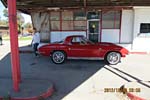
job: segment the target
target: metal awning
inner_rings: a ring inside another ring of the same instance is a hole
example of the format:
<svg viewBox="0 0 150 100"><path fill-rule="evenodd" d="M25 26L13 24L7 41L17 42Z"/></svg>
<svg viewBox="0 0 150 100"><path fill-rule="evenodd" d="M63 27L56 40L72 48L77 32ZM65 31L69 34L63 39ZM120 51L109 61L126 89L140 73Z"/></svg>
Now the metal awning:
<svg viewBox="0 0 150 100"><path fill-rule="evenodd" d="M150 6L150 1L148 0L16 0L17 2L17 9L23 11L25 13L30 13L30 11L35 10L45 10L43 11L48 10L54 9L52 10L59 9L66 9L70 8L72 9L76 8L74 9L81 8L79 9L83 8L90 9L97 8L118 7L124 7L141 6ZM7 0L1 0L6 7L7 7Z"/></svg>

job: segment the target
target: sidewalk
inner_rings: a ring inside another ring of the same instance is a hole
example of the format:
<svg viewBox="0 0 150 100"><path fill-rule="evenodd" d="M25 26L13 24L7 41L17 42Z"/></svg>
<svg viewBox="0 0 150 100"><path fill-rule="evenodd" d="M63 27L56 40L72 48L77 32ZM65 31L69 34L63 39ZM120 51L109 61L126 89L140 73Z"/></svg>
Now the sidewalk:
<svg viewBox="0 0 150 100"><path fill-rule="evenodd" d="M149 72L150 68L150 61L149 63L150 56L148 55L132 55L132 54L127 57L123 59L121 63L117 65L113 65L111 66L105 65L102 69L97 72L87 80L65 97L62 99L65 100L150 100L150 94L149 96L150 90L150 76ZM123 94L123 93L117 91L123 84L128 91L128 94ZM146 98L144 99L138 99L140 98ZM137 96L137 98L135 99L134 98ZM128 97L132 98L133 99L128 99L130 98ZM129 97L128 96L126 95L129 95Z"/></svg>

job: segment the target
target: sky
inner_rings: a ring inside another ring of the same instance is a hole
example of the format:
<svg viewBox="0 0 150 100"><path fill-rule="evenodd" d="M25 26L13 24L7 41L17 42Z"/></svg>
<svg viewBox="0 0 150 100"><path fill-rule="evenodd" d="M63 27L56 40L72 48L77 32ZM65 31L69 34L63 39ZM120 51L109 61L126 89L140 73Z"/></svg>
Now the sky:
<svg viewBox="0 0 150 100"><path fill-rule="evenodd" d="M3 11L5 8L1 2L0 0L0 18L2 19L6 19L3 15ZM30 16L26 14L22 14L25 20L25 23L30 22L31 24L31 17Z"/></svg>

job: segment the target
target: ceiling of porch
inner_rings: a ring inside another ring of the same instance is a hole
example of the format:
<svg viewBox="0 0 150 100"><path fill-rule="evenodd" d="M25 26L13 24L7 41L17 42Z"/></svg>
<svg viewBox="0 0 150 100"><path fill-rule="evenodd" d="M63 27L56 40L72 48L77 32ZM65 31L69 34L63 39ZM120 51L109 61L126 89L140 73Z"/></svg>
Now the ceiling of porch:
<svg viewBox="0 0 150 100"><path fill-rule="evenodd" d="M25 13L29 13L33 10L39 11L40 10L48 10L65 9L75 9L79 8L79 9L83 8L90 9L97 8L101 8L118 7L124 7L141 6L150 6L150 1L148 0L16 0L17 9L23 11ZM1 0L3 4L7 7L7 0Z"/></svg>

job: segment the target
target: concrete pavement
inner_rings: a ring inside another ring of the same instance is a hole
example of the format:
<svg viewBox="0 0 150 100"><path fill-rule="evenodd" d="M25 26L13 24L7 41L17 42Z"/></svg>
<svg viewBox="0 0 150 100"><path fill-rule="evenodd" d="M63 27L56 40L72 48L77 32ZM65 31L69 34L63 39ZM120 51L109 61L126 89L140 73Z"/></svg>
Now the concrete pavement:
<svg viewBox="0 0 150 100"><path fill-rule="evenodd" d="M20 56L21 66L21 71L22 79L19 88L20 89L19 92L14 92L13 88L13 84L11 72L11 68L10 53L10 45L9 41L3 41L3 44L4 45L0 46L0 100L1 100L5 97L11 96L11 100L39 100L40 97L46 98L52 95L53 91L54 91L54 87L51 81L51 80L40 79L36 78L28 77L24 77L23 73L24 71L24 69L26 69L31 66L26 66L26 63L29 61L27 56L27 59L24 59L21 54ZM23 41L25 42L19 41L19 47L23 46L27 46L27 45L32 42L29 41Z"/></svg>
<svg viewBox="0 0 150 100"><path fill-rule="evenodd" d="M150 82L149 84L150 78L150 72L149 74L150 66L149 68L150 64L149 59L150 59L150 55L135 55L130 54L127 58L122 59L122 61L120 64L111 66L105 65L102 69L97 72L87 80L81 85L65 97L64 96L63 100L104 100L129 100L129 98L125 95L119 92L115 91L107 91L106 93L106 89L108 89L110 90L111 88L116 89L116 88L118 89L123 85L125 85L128 90L128 92L130 92L135 95L145 99L148 100L150 99L150 94L149 96L150 90ZM137 91L131 92L131 89L135 89L139 87L140 91Z"/></svg>
<svg viewBox="0 0 150 100"><path fill-rule="evenodd" d="M150 55L138 55L132 54L122 59L121 63L117 65L110 66L106 65L103 61L99 61L77 60L69 60L63 64L59 65L53 64L49 57L45 57L41 56L38 58L34 57L34 54L30 53L21 53L20 56L21 65L22 79L40 80L51 81L55 86L56 90L53 96L46 99L49 100L102 100L126 100L130 99L126 95L122 94L119 92L111 92L106 90L108 89L115 88L117 89L124 85L128 86L129 83L138 81L148 81L150 80L149 75L150 65L149 58L150 60ZM9 50L6 45L3 45L3 47L0 47L0 53L4 51L3 56L0 56L1 57L0 66L0 79L6 79L11 78L10 56L7 52L9 52L4 50ZM23 50L27 48L31 49L31 48L27 46L30 42L29 40L28 42L24 42L21 44L24 44L22 48ZM140 83L137 83L143 86L149 91L149 88L145 86ZM142 89L141 94L144 88L140 87L136 87ZM150 85L146 83L148 87ZM148 94L146 94L146 97L148 97ZM5 49L3 48L6 47Z"/></svg>

